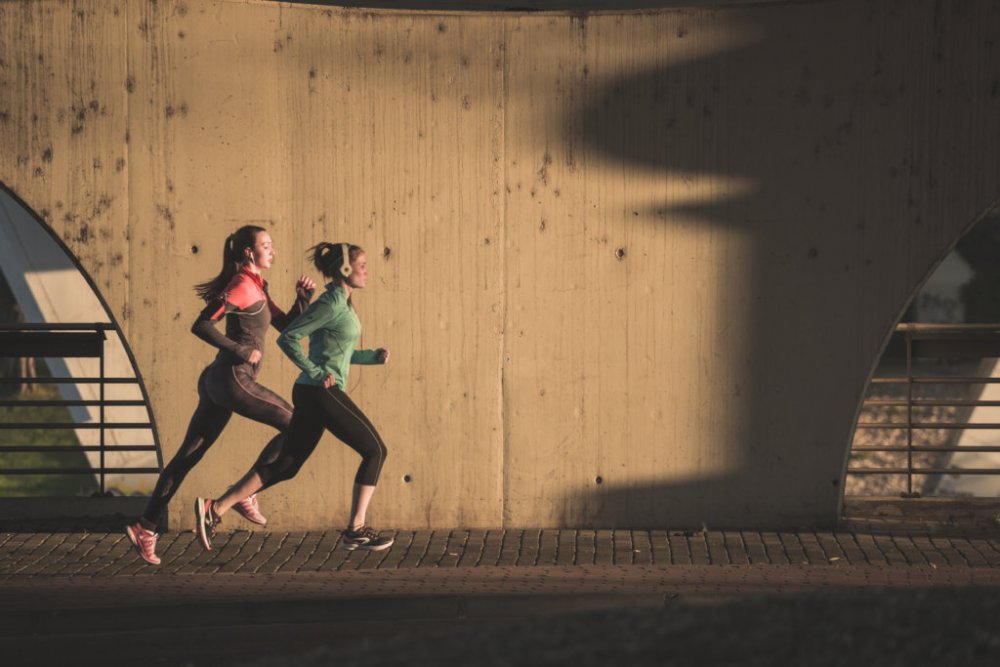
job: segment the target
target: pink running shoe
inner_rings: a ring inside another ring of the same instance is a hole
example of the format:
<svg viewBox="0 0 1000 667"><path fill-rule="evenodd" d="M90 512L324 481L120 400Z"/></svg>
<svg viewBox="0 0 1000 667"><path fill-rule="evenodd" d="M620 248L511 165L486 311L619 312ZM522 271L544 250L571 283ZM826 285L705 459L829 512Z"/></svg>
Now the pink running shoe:
<svg viewBox="0 0 1000 667"><path fill-rule="evenodd" d="M144 528L139 522L135 522L126 526L126 533L133 545L137 553L147 562L153 565L160 565L161 559L156 555L155 550L158 534Z"/></svg>
<svg viewBox="0 0 1000 667"><path fill-rule="evenodd" d="M267 519L260 513L256 492L232 506L232 508L245 519L253 523L263 526L267 525Z"/></svg>

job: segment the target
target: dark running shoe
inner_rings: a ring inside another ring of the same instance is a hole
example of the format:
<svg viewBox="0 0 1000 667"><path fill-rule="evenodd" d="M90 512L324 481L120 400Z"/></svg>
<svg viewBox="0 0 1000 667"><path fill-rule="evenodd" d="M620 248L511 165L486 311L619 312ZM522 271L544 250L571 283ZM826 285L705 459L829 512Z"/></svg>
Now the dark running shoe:
<svg viewBox="0 0 1000 667"><path fill-rule="evenodd" d="M389 548L394 542L394 538L381 536L376 531L366 526L364 526L357 530L345 529L341 534L340 548L350 551L358 549L372 551L379 551Z"/></svg>
<svg viewBox="0 0 1000 667"><path fill-rule="evenodd" d="M210 499L205 499L198 497L195 502L195 510L196 530L199 541L203 548L207 550L212 550L211 541L214 537L216 533L216 527L222 520L214 514L214 501Z"/></svg>

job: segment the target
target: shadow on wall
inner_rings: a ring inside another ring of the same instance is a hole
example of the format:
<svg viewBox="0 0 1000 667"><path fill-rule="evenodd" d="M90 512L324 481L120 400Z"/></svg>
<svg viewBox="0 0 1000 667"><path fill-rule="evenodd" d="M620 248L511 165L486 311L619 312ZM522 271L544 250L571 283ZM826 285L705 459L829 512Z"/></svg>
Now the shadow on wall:
<svg viewBox="0 0 1000 667"><path fill-rule="evenodd" d="M699 515L715 517L715 527L768 523L825 525L835 523L851 436L867 378L895 321L923 275L910 274L906 285L897 273L931 266L950 241L942 228L964 229L981 211L934 211L935 188L954 188L959 177L933 170L945 162L927 157L952 155L961 141L972 151L993 129L982 127L981 117L941 100L968 98L968 88L999 74L982 75L976 49L956 45L971 34L989 37L971 27L981 17L954 7L948 20L933 22L918 14L915 21L927 28L921 40L912 15L898 17L890 7L838 5L825 10L770 12L765 38L755 45L688 63L595 79L586 93L587 104L559 119L570 143L579 143L588 160L637 167L663 176L664 183L707 182L712 196L683 201L683 187L665 186L663 201L627 204L638 212L635 225L702 225L741 235L741 249L721 271L718 321L727 324L719 340L746 351L732 377L749 380L743 401L731 401L726 419L738 420L738 439L720 445L730 461L729 473L723 478L573 490L563 501L585 504L601 526L701 525ZM941 246L910 244L905 238L935 237ZM947 77L953 72L978 72L977 78L957 82ZM913 39L886 38L909 31ZM700 508L674 513L672 506ZM958 226L943 215L960 216Z"/></svg>

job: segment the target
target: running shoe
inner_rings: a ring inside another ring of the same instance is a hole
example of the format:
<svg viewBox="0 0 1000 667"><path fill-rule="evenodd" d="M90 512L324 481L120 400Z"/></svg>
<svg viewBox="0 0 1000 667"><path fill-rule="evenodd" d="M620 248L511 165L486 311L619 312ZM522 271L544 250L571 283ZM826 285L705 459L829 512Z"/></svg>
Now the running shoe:
<svg viewBox="0 0 1000 667"><path fill-rule="evenodd" d="M211 541L214 537L216 533L216 527L222 520L214 514L214 500L200 498L196 498L195 507L196 531L200 542L203 548L207 550L212 550Z"/></svg>
<svg viewBox="0 0 1000 667"><path fill-rule="evenodd" d="M158 534L146 529L138 521L127 525L125 530L137 553L147 562L154 565L160 565L161 559L156 555L155 550Z"/></svg>
<svg viewBox="0 0 1000 667"><path fill-rule="evenodd" d="M364 526L357 530L345 529L341 534L340 548L350 551L358 549L372 551L379 551L389 548L394 542L394 538L381 536L376 531L366 526Z"/></svg>
<svg viewBox="0 0 1000 667"><path fill-rule="evenodd" d="M267 525L267 520L260 512L256 493L255 493L233 505L231 508L248 521L263 526Z"/></svg>

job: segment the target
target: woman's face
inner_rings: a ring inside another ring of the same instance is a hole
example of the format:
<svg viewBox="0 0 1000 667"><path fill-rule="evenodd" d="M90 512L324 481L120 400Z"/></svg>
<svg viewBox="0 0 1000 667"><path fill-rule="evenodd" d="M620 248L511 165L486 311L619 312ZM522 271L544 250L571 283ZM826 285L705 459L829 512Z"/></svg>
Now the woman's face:
<svg viewBox="0 0 1000 667"><path fill-rule="evenodd" d="M275 255L270 235L266 232L259 232L256 237L255 243L252 249L252 258L248 257L253 264L259 269L269 269L273 262Z"/></svg>
<svg viewBox="0 0 1000 667"><path fill-rule="evenodd" d="M352 271L348 281L352 288L364 288L367 280L367 267L365 254L363 251L358 253L351 263Z"/></svg>

